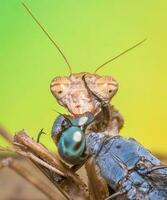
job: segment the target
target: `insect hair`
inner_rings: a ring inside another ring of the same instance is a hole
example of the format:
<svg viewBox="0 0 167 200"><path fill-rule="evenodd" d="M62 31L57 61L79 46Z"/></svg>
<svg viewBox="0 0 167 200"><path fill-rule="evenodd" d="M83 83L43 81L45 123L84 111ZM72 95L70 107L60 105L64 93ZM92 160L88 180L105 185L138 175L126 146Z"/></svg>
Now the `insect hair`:
<svg viewBox="0 0 167 200"><path fill-rule="evenodd" d="M22 4L26 10L30 15L36 23L41 29L52 43L56 48L62 56L68 67L70 74L71 76L72 72L72 69L66 57L60 48L57 44L51 37L50 35L45 29L34 15L30 9L25 5L26 4L22 2Z"/></svg>
<svg viewBox="0 0 167 200"><path fill-rule="evenodd" d="M102 64L98 67L96 69L94 72L95 73L103 67L109 63L115 60L128 52L137 47L146 41L147 40L145 37L145 39L141 41L133 46L122 52L116 56L110 59L104 63Z"/></svg>

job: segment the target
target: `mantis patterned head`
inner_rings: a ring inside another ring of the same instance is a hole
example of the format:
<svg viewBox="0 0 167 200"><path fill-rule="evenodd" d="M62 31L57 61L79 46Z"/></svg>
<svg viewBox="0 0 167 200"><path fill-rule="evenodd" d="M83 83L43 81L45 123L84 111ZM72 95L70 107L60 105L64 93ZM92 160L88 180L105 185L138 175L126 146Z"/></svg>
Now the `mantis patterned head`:
<svg viewBox="0 0 167 200"><path fill-rule="evenodd" d="M83 73L80 73L72 74L68 77L56 77L52 80L50 88L52 93L56 98L59 104L67 108L71 114L78 115L82 114L86 112L90 112L94 114L98 111L98 108L100 103L97 99L101 99L103 102L108 103L112 100L111 99L116 93L118 89L118 83L110 76L100 76L95 74L85 73L87 72Z"/></svg>
<svg viewBox="0 0 167 200"><path fill-rule="evenodd" d="M34 20L42 30L52 43L57 49L62 56L67 65L70 73L70 77L55 77L51 82L50 88L53 95L56 99L60 105L67 108L72 115L78 115L83 114L86 112L90 112L94 114L99 111L99 106L102 102L108 105L112 98L116 93L118 89L118 84L115 79L110 76L101 76L96 74L97 71L109 63L114 60L133 49L143 43L147 39L145 39L126 50L121 53L115 57L110 59L101 65L92 73L83 72L74 74L72 73L72 69L66 57L60 48L51 37L49 34L39 22L26 5L22 3L25 8Z"/></svg>

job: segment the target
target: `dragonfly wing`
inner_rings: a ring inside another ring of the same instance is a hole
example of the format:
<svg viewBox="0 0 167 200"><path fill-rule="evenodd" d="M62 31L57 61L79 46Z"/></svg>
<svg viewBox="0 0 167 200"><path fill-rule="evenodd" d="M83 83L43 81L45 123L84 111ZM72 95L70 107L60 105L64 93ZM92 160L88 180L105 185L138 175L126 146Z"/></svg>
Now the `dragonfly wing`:
<svg viewBox="0 0 167 200"><path fill-rule="evenodd" d="M156 186L166 191L167 194L167 165L166 168L162 169L154 170L150 173L149 174L148 176L155 185L158 185Z"/></svg>

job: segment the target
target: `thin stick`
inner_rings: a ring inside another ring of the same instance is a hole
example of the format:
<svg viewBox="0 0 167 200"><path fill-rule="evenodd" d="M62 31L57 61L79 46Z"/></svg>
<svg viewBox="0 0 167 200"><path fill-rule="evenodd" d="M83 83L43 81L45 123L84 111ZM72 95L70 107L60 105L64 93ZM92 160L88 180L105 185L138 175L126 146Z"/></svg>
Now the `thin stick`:
<svg viewBox="0 0 167 200"><path fill-rule="evenodd" d="M4 147L0 146L0 151L6 152L10 152L15 153L15 149L14 149L11 147Z"/></svg>
<svg viewBox="0 0 167 200"><path fill-rule="evenodd" d="M80 199L84 200L88 199L87 194L86 187L82 180L67 166L63 163L59 159L55 157L45 148L40 144L30 138L24 131L21 131L15 135L14 139L15 149L18 154L20 150L21 151L23 152L19 153L30 159L51 181L53 183L54 183L57 188L64 194L63 191L70 197L69 199L82 200ZM55 180L50 176L51 168L47 166L43 167L44 165L40 162L37 161L39 160L34 159L34 156L39 158L44 162L49 164L49 166L56 168L56 169L61 171L63 174L67 175L67 178L62 181L62 182L58 184L56 180ZM31 155L31 158L27 153L33 154L33 160Z"/></svg>
<svg viewBox="0 0 167 200"><path fill-rule="evenodd" d="M59 175L64 176L65 178L66 175L62 172L54 167L53 167L41 159L29 152L27 152L16 150L17 153L28 158L37 163L56 173Z"/></svg>
<svg viewBox="0 0 167 200"><path fill-rule="evenodd" d="M20 155L26 157L24 158L28 158L28 161L30 161L45 175L51 182L51 183L55 185L59 191L63 195L65 199L69 200L71 199L68 195L59 185L60 184L55 183L48 174L47 172L46 174L46 169L48 170L50 170L56 173L56 174L65 175L60 171L58 170L54 167L53 167L41 159L34 155L30 152L27 152L20 149L19 147L24 147L24 145L14 142L14 145L18 144L16 148L10 147L1 147L0 145L0 151L8 151L14 153L18 153ZM1 162L0 165L0 170L3 166L4 167ZM44 167L43 169L43 166L47 168L45 169Z"/></svg>
<svg viewBox="0 0 167 200"><path fill-rule="evenodd" d="M14 142L19 143L19 145L23 145L23 148L20 146L16 145L21 149L26 148L28 152L29 151L33 153L33 154L39 157L50 164L51 165L61 171L62 171L62 173L66 174L67 169L63 164L63 163L54 157L45 147L33 140L28 136L24 130L16 134L14 138Z"/></svg>
<svg viewBox="0 0 167 200"><path fill-rule="evenodd" d="M59 200L63 199L59 197L53 189L43 182L43 181L36 177L32 174L22 165L18 161L11 158L5 158L7 159L3 159L0 163L0 169L2 169L4 167L8 167L10 168L20 175L25 179L32 184L39 190L43 193L51 200Z"/></svg>
<svg viewBox="0 0 167 200"><path fill-rule="evenodd" d="M35 166L46 176L44 177L47 177L50 182L55 186L56 186L56 187L59 191L60 192L61 192L64 197L68 200L72 200L72 199L68 194L59 184L59 182L58 184L55 180L54 182L53 176L55 175L51 176L50 177L50 173L48 169L46 168L44 168L40 165L33 161L32 161Z"/></svg>
<svg viewBox="0 0 167 200"><path fill-rule="evenodd" d="M38 156L42 159L47 162L51 165L59 170L66 176L66 175L72 177L77 183L82 185L83 184L81 180L77 177L75 173L70 170L71 169L57 158L56 159L56 155L53 156L49 151L40 144L33 140L28 136L24 130L16 134L14 138L14 141L22 145L34 154Z"/></svg>
<svg viewBox="0 0 167 200"><path fill-rule="evenodd" d="M118 191L120 192L115 193L104 200L111 200L121 195L125 194L126 193L122 191Z"/></svg>

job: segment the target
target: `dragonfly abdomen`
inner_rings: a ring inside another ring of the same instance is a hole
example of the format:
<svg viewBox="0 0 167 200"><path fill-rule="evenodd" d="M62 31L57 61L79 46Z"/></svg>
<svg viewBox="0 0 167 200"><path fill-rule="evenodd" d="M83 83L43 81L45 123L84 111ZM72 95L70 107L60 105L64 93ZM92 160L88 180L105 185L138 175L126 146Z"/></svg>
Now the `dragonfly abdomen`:
<svg viewBox="0 0 167 200"><path fill-rule="evenodd" d="M135 140L133 139L126 139L120 136L112 137L114 138L108 138L102 133L91 133L86 136L86 144L88 152L95 158L96 163L100 169L101 176L106 180L109 186L116 192L117 192L126 198L123 199L137 200L135 199L162 200L167 200L167 187L163 183L167 182L167 168L155 170L152 170L156 167L161 165L161 162L155 157L146 149ZM160 180L155 181L156 177Z"/></svg>

